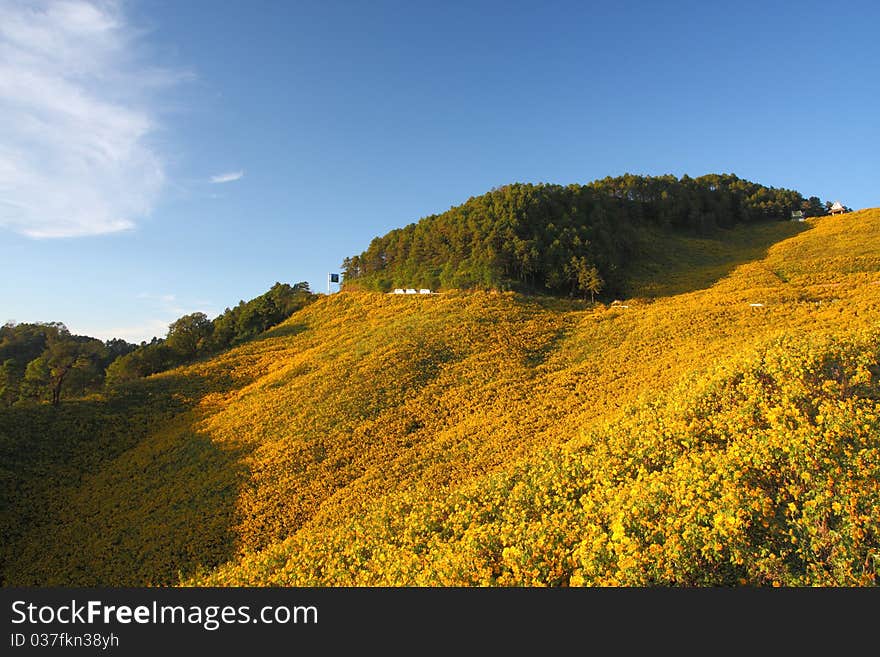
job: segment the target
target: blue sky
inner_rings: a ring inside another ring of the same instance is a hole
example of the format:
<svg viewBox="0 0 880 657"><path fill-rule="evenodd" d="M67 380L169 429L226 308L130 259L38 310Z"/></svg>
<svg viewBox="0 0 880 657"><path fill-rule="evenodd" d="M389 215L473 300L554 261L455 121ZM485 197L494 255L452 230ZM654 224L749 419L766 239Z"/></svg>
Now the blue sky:
<svg viewBox="0 0 880 657"><path fill-rule="evenodd" d="M0 253L5 270L0 290L0 321L63 321L76 333L138 341L162 334L176 317L199 310L212 316L281 282L309 281L315 291L326 291L326 273L338 271L343 257L361 252L372 238L509 182L585 183L607 175L723 172L862 208L880 206L880 39L880 5L874 2L660 2L287 2L4 0L0 5Z"/></svg>

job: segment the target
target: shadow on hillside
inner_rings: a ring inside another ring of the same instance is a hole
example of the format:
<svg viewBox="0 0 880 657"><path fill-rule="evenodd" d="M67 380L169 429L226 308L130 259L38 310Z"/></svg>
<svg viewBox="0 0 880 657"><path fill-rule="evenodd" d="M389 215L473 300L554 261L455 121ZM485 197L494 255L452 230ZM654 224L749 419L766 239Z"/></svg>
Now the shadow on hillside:
<svg viewBox="0 0 880 657"><path fill-rule="evenodd" d="M589 300L573 297L559 297L544 295L532 294L534 295L524 295L519 299L521 303L533 304L543 309L558 312L575 312L589 309L594 306Z"/></svg>
<svg viewBox="0 0 880 657"><path fill-rule="evenodd" d="M268 330L252 339L251 342L257 342L270 339L295 336L307 330L308 326L305 324L285 324Z"/></svg>
<svg viewBox="0 0 880 657"><path fill-rule="evenodd" d="M621 294L628 298L640 297L653 298L682 294L708 288L732 273L736 267L766 257L769 249L775 244L811 229L810 223L780 221L738 227L731 230L718 230L714 234L699 236L681 234L672 236L659 234L643 242L640 254L636 257L626 273L627 282Z"/></svg>
<svg viewBox="0 0 880 657"><path fill-rule="evenodd" d="M248 475L243 460L250 448L217 442L202 426L199 403L206 393L226 393L234 384L178 374L141 381L110 397L63 402L60 407L40 406L0 410L0 509L0 529L4 537L0 563L0 582L4 585L45 586L122 586L176 583L179 579L227 561L236 551L234 530L236 502Z"/></svg>

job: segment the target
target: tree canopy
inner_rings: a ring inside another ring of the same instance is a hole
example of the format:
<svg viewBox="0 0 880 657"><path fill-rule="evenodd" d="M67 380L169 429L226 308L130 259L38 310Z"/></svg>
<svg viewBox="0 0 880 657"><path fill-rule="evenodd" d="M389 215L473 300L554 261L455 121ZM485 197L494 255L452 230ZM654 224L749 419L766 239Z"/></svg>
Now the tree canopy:
<svg viewBox="0 0 880 657"><path fill-rule="evenodd" d="M165 370L223 350L253 338L314 300L315 296L310 290L307 282L299 282L293 285L277 282L267 292L248 301L241 300L235 308L228 308L212 321L204 313L198 312L183 316L171 324L164 339L156 338L113 362L107 370L107 385L113 386Z"/></svg>
<svg viewBox="0 0 880 657"><path fill-rule="evenodd" d="M102 341L86 336L72 335L64 324L58 322L17 324L10 322L0 328L0 404L8 406L18 402L30 402L49 401L56 406L61 402L62 392L67 396L79 396L100 390L104 380L104 371L113 360L137 348L121 340Z"/></svg>
<svg viewBox="0 0 880 657"><path fill-rule="evenodd" d="M72 335L61 322L8 324L0 327L0 406L49 402L56 407L64 398L79 397L100 391L106 386L114 386L171 368L220 351L250 339L283 320L316 298L305 281L290 285L276 282L269 291L249 301L243 301L211 321L203 312L187 314L172 322L165 337L142 342L140 346L118 339L103 341L87 336Z"/></svg>

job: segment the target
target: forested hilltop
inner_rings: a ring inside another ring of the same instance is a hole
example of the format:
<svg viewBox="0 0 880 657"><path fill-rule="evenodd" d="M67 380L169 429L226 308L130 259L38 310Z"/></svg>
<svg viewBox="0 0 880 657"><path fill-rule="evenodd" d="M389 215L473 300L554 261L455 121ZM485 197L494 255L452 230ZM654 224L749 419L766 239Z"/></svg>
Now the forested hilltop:
<svg viewBox="0 0 880 657"><path fill-rule="evenodd" d="M364 253L343 260L344 288L387 291L395 287L493 289L563 295L604 293L615 296L624 287L629 263L637 258L649 228L705 235L717 229L774 220L791 220L791 211L802 210L807 217L825 215L827 206L817 197L804 198L798 191L764 186L727 174L712 174L694 178L668 175L655 177L628 175L606 178L584 185L512 184L497 188L438 215L433 215L374 239Z"/></svg>

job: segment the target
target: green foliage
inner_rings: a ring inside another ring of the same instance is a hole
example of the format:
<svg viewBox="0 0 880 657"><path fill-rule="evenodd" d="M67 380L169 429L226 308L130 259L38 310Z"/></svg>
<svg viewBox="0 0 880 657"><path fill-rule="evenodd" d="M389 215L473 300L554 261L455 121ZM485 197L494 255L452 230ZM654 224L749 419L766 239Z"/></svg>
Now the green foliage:
<svg viewBox="0 0 880 657"><path fill-rule="evenodd" d="M117 339L107 344L90 337L71 335L62 323L41 324L7 324L0 329L0 405L10 405L19 402L49 401L56 406L61 402L62 389L67 396L79 396L100 390L104 380L104 371L108 363L120 354L128 352L135 347Z"/></svg>
<svg viewBox="0 0 880 657"><path fill-rule="evenodd" d="M56 406L61 402L63 390L65 397L77 397L122 385L220 351L253 338L316 299L305 282L290 285L276 282L268 292L247 302L242 301L232 310L228 309L213 321L200 312L185 315L171 324L165 338L154 338L137 346L116 338L104 342L84 336L73 336L62 323L8 324L0 327L0 407L20 403L49 402Z"/></svg>
<svg viewBox="0 0 880 657"><path fill-rule="evenodd" d="M144 343L136 350L115 360L107 369L106 381L108 388L114 388L131 381L175 367L215 353L254 338L315 300L316 296L310 290L307 282L300 282L292 285L276 282L269 291L247 302L242 300L235 308L226 310L212 321L199 312L183 316L171 324L165 339L154 338L150 343Z"/></svg>
<svg viewBox="0 0 880 657"><path fill-rule="evenodd" d="M200 350L204 352L204 346L210 338L213 328L213 324L203 312L197 312L182 317L170 324L166 338L166 346L178 357L180 362L185 362L195 357Z"/></svg>
<svg viewBox="0 0 880 657"><path fill-rule="evenodd" d="M108 366L106 372L106 387L111 388L171 368L176 364L176 356L163 340L155 338L149 343L143 344L132 352L119 357Z"/></svg>
<svg viewBox="0 0 880 657"><path fill-rule="evenodd" d="M573 258L566 270L575 282L579 291L590 294L591 302L595 302L595 295L599 293L604 286L604 282L595 266L591 266L585 258Z"/></svg>
<svg viewBox="0 0 880 657"><path fill-rule="evenodd" d="M7 358L0 366L0 406L9 406L19 399L21 380L22 377L18 369L15 359Z"/></svg>
<svg viewBox="0 0 880 657"><path fill-rule="evenodd" d="M762 186L727 174L678 179L673 176L647 177L629 175L610 177L586 185L512 184L468 200L464 204L374 239L364 253L343 260L344 288L386 291L393 287L492 289L571 295L580 292L620 294L626 287L627 268L638 252L642 235L652 227L707 236L719 228L790 218L790 212L805 205L810 213L821 214L821 207L815 196L807 201L796 191ZM601 283L584 287L579 272L594 268Z"/></svg>
<svg viewBox="0 0 880 657"><path fill-rule="evenodd" d="M276 282L269 291L247 302L241 300L235 308L227 309L213 321L213 333L203 353L213 353L249 340L282 321L314 300L315 296L310 290L307 282L299 282L292 286Z"/></svg>
<svg viewBox="0 0 880 657"><path fill-rule="evenodd" d="M20 391L21 397L25 399L38 400L45 397L48 392L48 387L50 380L50 373L48 363L48 357L41 356L32 360L27 364Z"/></svg>

